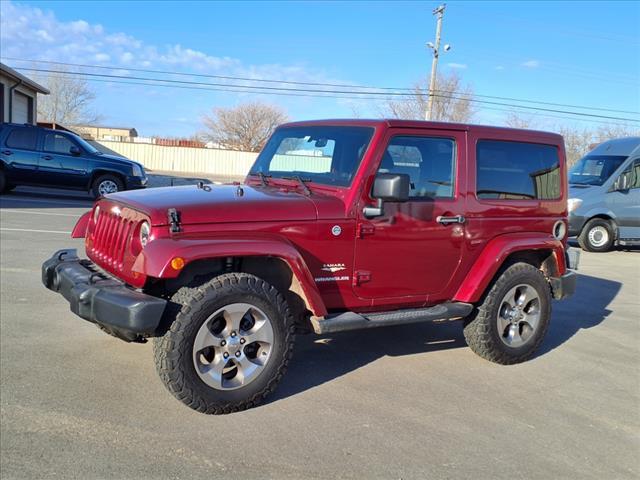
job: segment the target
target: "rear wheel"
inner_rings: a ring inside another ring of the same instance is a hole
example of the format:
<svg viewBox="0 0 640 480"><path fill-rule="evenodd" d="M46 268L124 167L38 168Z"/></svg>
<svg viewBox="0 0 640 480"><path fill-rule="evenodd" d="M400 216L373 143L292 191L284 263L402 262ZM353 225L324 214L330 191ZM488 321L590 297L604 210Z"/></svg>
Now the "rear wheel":
<svg viewBox="0 0 640 480"><path fill-rule="evenodd" d="M231 273L219 276L197 288L183 288L172 298L177 312L167 332L154 340L154 354L157 371L168 390L181 401L194 410L210 414L222 414L245 409L256 405L275 389L285 371L292 352L294 337L294 322L284 298L273 286L251 274Z"/></svg>
<svg viewBox="0 0 640 480"><path fill-rule="evenodd" d="M605 252L611 250L615 239L615 234L614 229L610 221L600 218L595 218L588 221L578 237L578 242L582 249L591 252Z"/></svg>
<svg viewBox="0 0 640 480"><path fill-rule="evenodd" d="M523 362L532 356L541 343L547 330L551 312L551 298L550 287L543 273L534 266L524 263L515 263L504 270L470 318L465 321L464 335L470 348L478 355L493 362L503 364L513 364Z"/></svg>
<svg viewBox="0 0 640 480"><path fill-rule="evenodd" d="M92 191L95 198L99 198L104 196L108 194L115 193L124 190L124 184L121 179L114 175L106 174L107 175L102 175L95 179L92 186Z"/></svg>

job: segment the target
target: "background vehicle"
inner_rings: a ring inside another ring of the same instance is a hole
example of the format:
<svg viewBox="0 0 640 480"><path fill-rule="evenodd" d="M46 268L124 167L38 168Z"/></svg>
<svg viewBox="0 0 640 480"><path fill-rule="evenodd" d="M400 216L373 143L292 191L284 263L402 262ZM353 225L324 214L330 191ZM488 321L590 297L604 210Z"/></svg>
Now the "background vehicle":
<svg viewBox="0 0 640 480"><path fill-rule="evenodd" d="M567 204L565 157L562 137L549 133L456 124L392 120L338 120L287 124L277 129L256 161L243 185L193 186L118 193L101 200L78 221L72 236L84 237L89 260L80 260L72 249L59 251L41 267L44 286L65 296L74 312L123 340L142 341L153 336L157 371L166 386L180 401L203 413L226 413L254 406L275 388L290 361L296 332L324 333L435 320L464 319L464 334L471 349L484 358L504 365L529 359L541 343L549 324L552 298L561 299L574 293L576 275L567 268L578 263L565 249Z"/></svg>
<svg viewBox="0 0 640 480"><path fill-rule="evenodd" d="M569 172L570 197L569 202L569 236L577 236L580 246L585 250L595 252L606 252L616 244L623 245L640 245L640 136L607 141L599 145L574 165Z"/></svg>
<svg viewBox="0 0 640 480"><path fill-rule="evenodd" d="M21 185L42 186L82 190L87 190L97 197L124 190L144 188L147 183L146 174L141 164L121 157L102 153L80 137L70 132L43 128L29 125L2 123L0 127L0 194Z"/></svg>

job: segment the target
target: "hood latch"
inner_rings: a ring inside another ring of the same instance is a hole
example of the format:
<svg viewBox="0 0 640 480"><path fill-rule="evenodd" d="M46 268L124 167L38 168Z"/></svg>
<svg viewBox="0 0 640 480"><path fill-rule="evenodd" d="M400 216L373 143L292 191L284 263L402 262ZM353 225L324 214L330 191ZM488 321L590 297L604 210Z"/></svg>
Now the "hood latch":
<svg viewBox="0 0 640 480"><path fill-rule="evenodd" d="M180 219L180 214L175 208L171 208L167 210L169 226L170 233L177 233L181 232Z"/></svg>

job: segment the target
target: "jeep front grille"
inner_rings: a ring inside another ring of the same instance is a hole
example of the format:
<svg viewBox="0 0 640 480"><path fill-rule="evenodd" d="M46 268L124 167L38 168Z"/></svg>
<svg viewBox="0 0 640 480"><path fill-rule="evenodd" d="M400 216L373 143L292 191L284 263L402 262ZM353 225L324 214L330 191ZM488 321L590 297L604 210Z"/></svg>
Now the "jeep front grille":
<svg viewBox="0 0 640 480"><path fill-rule="evenodd" d="M130 243L130 238L135 226L135 220L125 217L125 212L120 212L119 209L110 209L104 208L100 210L96 224L93 231L92 246L90 249L93 258L105 266L109 266L114 269L122 270L126 250Z"/></svg>

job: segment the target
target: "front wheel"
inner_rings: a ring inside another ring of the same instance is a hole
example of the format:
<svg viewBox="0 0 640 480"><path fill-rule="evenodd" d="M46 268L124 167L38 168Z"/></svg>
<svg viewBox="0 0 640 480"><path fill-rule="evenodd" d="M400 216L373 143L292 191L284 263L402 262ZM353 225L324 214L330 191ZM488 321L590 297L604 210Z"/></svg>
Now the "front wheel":
<svg viewBox="0 0 640 480"><path fill-rule="evenodd" d="M197 288L182 288L172 299L177 312L167 332L154 340L154 353L156 368L164 384L172 394L192 409L209 414L222 414L246 409L256 405L275 389L285 371L292 352L294 340L294 322L283 296L272 286L258 277L241 273L229 273L217 277Z"/></svg>
<svg viewBox="0 0 640 480"><path fill-rule="evenodd" d="M615 238L614 230L611 223L607 220L600 218L594 218L587 222L582 231L578 237L578 242L582 249L591 252L607 252L612 248Z"/></svg>
<svg viewBox="0 0 640 480"><path fill-rule="evenodd" d="M115 193L124 190L124 184L121 179L114 175L106 174L98 177L93 183L92 188L92 192L95 198L100 198L108 194Z"/></svg>
<svg viewBox="0 0 640 480"><path fill-rule="evenodd" d="M551 296L550 287L544 275L538 268L526 263L515 263L504 270L471 316L465 322L464 335L470 348L481 357L499 364L513 364L522 362L530 358L542 342L549 325L551 310Z"/></svg>

